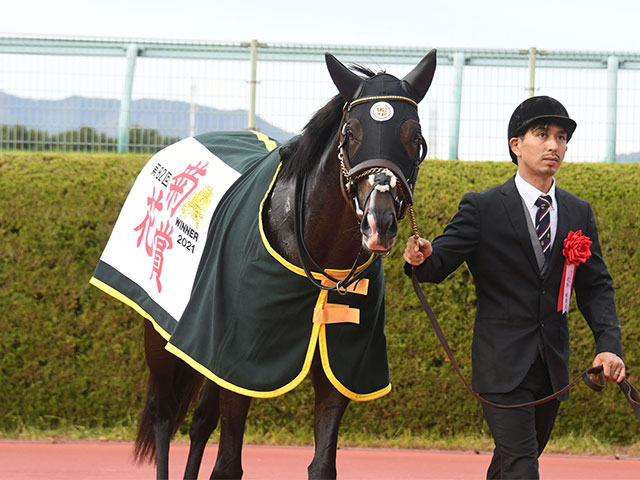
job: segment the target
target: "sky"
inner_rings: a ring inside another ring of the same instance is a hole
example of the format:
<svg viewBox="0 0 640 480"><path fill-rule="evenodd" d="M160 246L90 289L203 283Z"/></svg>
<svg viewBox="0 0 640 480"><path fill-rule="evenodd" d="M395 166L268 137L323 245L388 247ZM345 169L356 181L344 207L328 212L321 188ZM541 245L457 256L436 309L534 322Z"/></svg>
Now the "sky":
<svg viewBox="0 0 640 480"><path fill-rule="evenodd" d="M505 0L469 1L444 0L436 2L425 0L289 0L224 0L110 0L106 2L79 0L22 0L4 2L0 23L0 35L72 36L125 39L188 40L236 42L255 39L268 43L308 43L315 44L432 47L504 48L588 51L640 51L640 39L637 34L640 18L640 2L636 0L616 0L605 2L598 0L530 1Z"/></svg>

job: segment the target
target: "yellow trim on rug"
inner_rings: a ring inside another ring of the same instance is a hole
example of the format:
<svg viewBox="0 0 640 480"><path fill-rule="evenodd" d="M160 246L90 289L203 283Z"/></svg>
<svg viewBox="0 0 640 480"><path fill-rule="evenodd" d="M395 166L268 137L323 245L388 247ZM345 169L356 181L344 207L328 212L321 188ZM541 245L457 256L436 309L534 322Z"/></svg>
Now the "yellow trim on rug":
<svg viewBox="0 0 640 480"><path fill-rule="evenodd" d="M264 142L265 146L269 152L273 151L277 147L277 143L271 139L265 134L253 130L249 130L255 134L258 139Z"/></svg>
<svg viewBox="0 0 640 480"><path fill-rule="evenodd" d="M309 372L313 358L320 328L320 324L314 324L303 367L300 373L290 382L282 387L272 391L260 391L243 388L233 384L219 377L172 344L167 342L165 349L182 360L194 369L214 382L224 388L239 394L255 398L273 398L284 394L296 388L306 377Z"/></svg>
<svg viewBox="0 0 640 480"><path fill-rule="evenodd" d="M273 391L258 391L237 386L219 377L175 346L169 343L171 335L166 331L138 304L117 290L92 276L89 283L128 306L151 322L157 332L168 342L165 349L182 360L196 370L222 387L240 394L256 398L273 398L284 394L296 388L309 373L316 345L319 349L323 368L327 377L335 388L349 399L357 401L370 401L381 397L391 392L391 384L380 390L367 394L358 394L351 391L343 385L332 372L328 356L325 324L316 322L316 317L322 317L325 323L334 323L329 317L336 315L346 322L359 323L359 310L347 306L327 303L328 290L320 290L314 311L314 321L305 359L301 371L291 382ZM272 257L292 272L302 276L307 276L304 270L289 262L273 249L265 235L262 218L264 205L274 185L283 164L280 164L260 205L259 216L259 230L265 247ZM368 290L369 280L363 279L348 288L349 292L366 295ZM276 143L263 134L252 131L263 142L270 152L277 147ZM338 278L344 278L350 270L326 269L327 273ZM332 286L321 273L312 272L313 276L327 286ZM355 271L359 272L374 260L373 253L368 260ZM354 314L358 317L356 322Z"/></svg>
<svg viewBox="0 0 640 480"><path fill-rule="evenodd" d="M341 394L350 399L356 401L368 401L380 398L390 392L392 388L391 383L382 389L368 394L358 394L350 390L341 383L333 373L329 362L326 337L326 327L324 324L320 324L320 329L318 342L323 369L327 377L331 383Z"/></svg>
<svg viewBox="0 0 640 480"><path fill-rule="evenodd" d="M314 311L316 311L324 309L328 299L328 291L326 290L320 290L316 304L314 308Z"/></svg>
<svg viewBox="0 0 640 480"><path fill-rule="evenodd" d="M105 293L120 301L134 310L144 318L151 322L155 329L164 339L168 341L171 335L159 325L145 310L132 300L123 294L107 284L92 276L89 283L101 290Z"/></svg>
<svg viewBox="0 0 640 480"><path fill-rule="evenodd" d="M262 240L265 247L272 257L288 269L293 272L301 276L306 276L305 270L289 262L276 251L270 244L264 231L263 220L263 209L266 201L274 186L283 163L280 163L276 172L261 202L259 212L259 229ZM339 279L346 277L350 270L326 269L326 273ZM357 268L355 272L359 272L368 266L375 259L374 254L371 254L370 258L362 265ZM321 273L316 272L312 272L313 277L321 281L324 277Z"/></svg>

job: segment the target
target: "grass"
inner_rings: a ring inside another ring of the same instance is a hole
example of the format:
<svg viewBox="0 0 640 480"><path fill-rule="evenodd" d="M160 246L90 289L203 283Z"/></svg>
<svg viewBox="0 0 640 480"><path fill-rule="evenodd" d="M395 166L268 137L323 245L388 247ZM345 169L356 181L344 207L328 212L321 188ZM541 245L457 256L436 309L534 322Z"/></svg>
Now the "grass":
<svg viewBox="0 0 640 480"><path fill-rule="evenodd" d="M402 433L392 438L372 438L346 432L340 436L339 446L354 448L420 449L486 452L494 449L491 437L478 435L459 435L448 437L440 437L427 434L420 436ZM107 427L89 427L75 425L60 421L60 427L53 429L49 428L42 429L24 425L12 432L0 432L0 439L31 441L44 441L54 443L70 441L134 441L136 433L135 422L124 422L120 425ZM614 456L618 458L640 458L640 441L628 446L615 445L604 442L593 436L568 435L560 437L552 437L544 453L575 455L600 456ZM286 429L267 432L261 432L248 427L245 437L245 444L282 446L286 445L309 446L313 445L313 437L305 430L293 431ZM183 443L189 443L189 437L187 431L179 431L173 441ZM216 430L209 443L216 443L219 437Z"/></svg>
<svg viewBox="0 0 640 480"><path fill-rule="evenodd" d="M40 418L35 424L26 424L19 418L13 418L12 424L15 427L10 430L0 431L0 439L7 439L33 441L92 441L96 440L103 441L131 441L135 439L136 431L136 419L132 418L124 419L121 424L110 426L88 426L75 424L59 417Z"/></svg>

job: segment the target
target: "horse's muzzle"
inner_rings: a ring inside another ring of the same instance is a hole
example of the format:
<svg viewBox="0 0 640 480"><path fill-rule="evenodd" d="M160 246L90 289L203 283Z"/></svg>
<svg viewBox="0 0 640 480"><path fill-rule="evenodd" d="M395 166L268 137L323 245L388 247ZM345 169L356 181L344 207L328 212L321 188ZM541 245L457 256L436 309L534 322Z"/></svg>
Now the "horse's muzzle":
<svg viewBox="0 0 640 480"><path fill-rule="evenodd" d="M361 228L363 247L374 253L387 254L393 246L398 231L398 227L392 200L390 208L381 209L377 208L368 208L361 222ZM386 194L385 196L390 198L390 195Z"/></svg>

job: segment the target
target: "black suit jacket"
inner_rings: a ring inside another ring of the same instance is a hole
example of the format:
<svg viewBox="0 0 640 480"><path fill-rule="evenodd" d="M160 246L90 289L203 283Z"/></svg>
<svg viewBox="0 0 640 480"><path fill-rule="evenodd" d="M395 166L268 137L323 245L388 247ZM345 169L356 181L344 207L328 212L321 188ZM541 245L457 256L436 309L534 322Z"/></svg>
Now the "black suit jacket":
<svg viewBox="0 0 640 480"><path fill-rule="evenodd" d="M433 253L417 270L418 281L439 283L465 261L473 275L477 296L477 305L472 348L473 388L480 393L506 393L519 386L541 347L554 390L559 390L569 382L569 331L566 315L557 311L558 297L564 264L563 243L569 232L580 230L592 240L591 257L577 267L574 288L578 307L591 328L596 342L596 353L607 351L622 356L620 323L615 309L613 283L603 259L593 212L589 203L557 187L558 223L550 261L543 276L536 260L527 224L530 220L512 177L504 184L479 193L468 193L462 198L459 209L442 234L432 241ZM405 269L410 276L411 268L407 263Z"/></svg>

